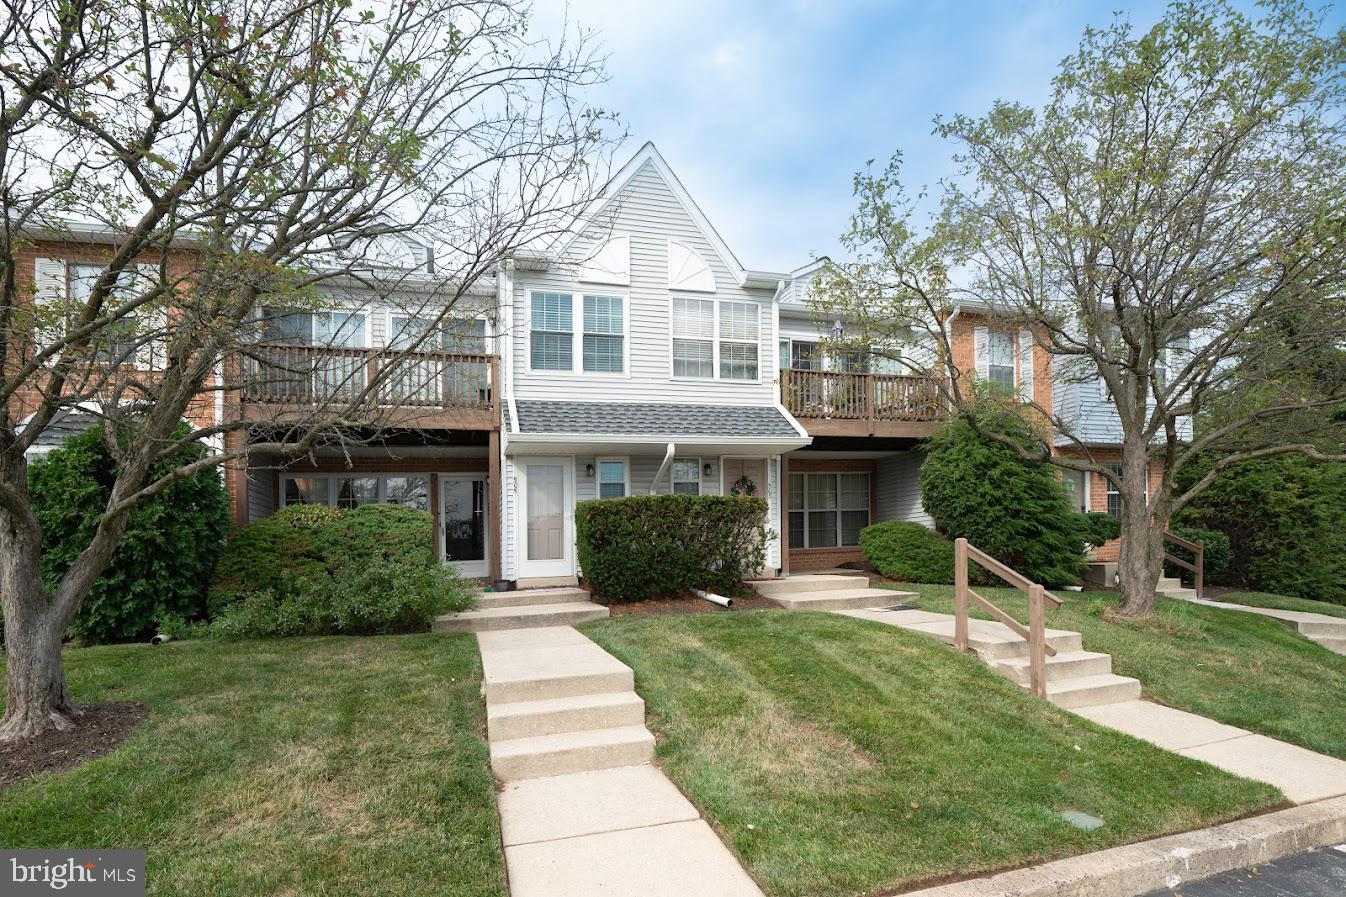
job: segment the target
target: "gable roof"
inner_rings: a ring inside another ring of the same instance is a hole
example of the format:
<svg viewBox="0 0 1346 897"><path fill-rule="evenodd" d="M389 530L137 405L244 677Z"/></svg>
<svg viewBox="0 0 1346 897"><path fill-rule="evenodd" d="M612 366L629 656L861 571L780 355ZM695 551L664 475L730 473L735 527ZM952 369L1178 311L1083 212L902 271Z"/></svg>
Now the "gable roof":
<svg viewBox="0 0 1346 897"><path fill-rule="evenodd" d="M637 152L609 181L602 195L582 213L569 235L549 254L556 258L563 255L595 221L599 220L626 187L647 164L653 167L741 286L772 289L789 280L789 274L745 269L651 141L647 141Z"/></svg>

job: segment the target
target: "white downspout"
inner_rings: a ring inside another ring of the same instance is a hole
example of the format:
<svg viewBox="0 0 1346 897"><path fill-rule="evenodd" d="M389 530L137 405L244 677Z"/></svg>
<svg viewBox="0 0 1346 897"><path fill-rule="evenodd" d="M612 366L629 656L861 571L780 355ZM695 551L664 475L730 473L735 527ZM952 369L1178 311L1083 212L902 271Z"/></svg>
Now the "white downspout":
<svg viewBox="0 0 1346 897"><path fill-rule="evenodd" d="M667 444L665 456L651 483L649 494L653 495L657 494L658 485L663 476L667 471L671 464L676 450L676 443L670 442Z"/></svg>

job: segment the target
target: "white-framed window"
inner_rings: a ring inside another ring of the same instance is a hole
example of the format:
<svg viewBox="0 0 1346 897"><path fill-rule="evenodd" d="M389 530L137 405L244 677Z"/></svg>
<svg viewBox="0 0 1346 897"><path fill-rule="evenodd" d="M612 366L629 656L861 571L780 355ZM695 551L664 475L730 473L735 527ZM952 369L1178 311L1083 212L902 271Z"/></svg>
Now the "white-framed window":
<svg viewBox="0 0 1346 897"><path fill-rule="evenodd" d="M1007 330L991 330L988 334L988 378L991 382L1000 384L1012 389L1016 384L1015 366L1016 344L1016 334Z"/></svg>
<svg viewBox="0 0 1346 897"><path fill-rule="evenodd" d="M630 494L629 481L629 464L627 458L597 458L596 463L597 487L598 495L600 499L625 497Z"/></svg>
<svg viewBox="0 0 1346 897"><path fill-rule="evenodd" d="M300 504L316 504L347 508L376 503L396 504L425 511L430 511L430 474L400 474L382 475L346 474L282 475L281 506Z"/></svg>
<svg viewBox="0 0 1346 897"><path fill-rule="evenodd" d="M448 320L436 325L434 316L392 312L389 316L388 340L387 348L399 351L410 347L420 340L416 350L425 352L444 351L460 354L487 354L486 320L477 318ZM419 339L433 329L439 332Z"/></svg>
<svg viewBox="0 0 1346 897"><path fill-rule="evenodd" d="M573 371L573 295L569 293L549 292L532 292L531 297L530 340L530 366L532 370Z"/></svg>
<svg viewBox="0 0 1346 897"><path fill-rule="evenodd" d="M824 548L859 545L859 533L870 523L870 475L865 472L839 472L835 473L798 473L790 475L789 492L789 538L791 548Z"/></svg>
<svg viewBox="0 0 1346 897"><path fill-rule="evenodd" d="M1113 516L1120 517L1122 501L1118 485L1111 479L1105 477L1106 490L1107 512ZM1120 480L1123 475L1123 465L1119 463L1110 463L1105 466Z"/></svg>
<svg viewBox="0 0 1346 897"><path fill-rule="evenodd" d="M620 296L583 295L582 334L582 367L585 372L606 373L623 373L625 369L625 325L624 302Z"/></svg>
<svg viewBox="0 0 1346 897"><path fill-rule="evenodd" d="M798 370L822 370L822 354L818 350L818 345L816 341L793 339L780 339L780 365L782 369L788 368Z"/></svg>
<svg viewBox="0 0 1346 897"><path fill-rule="evenodd" d="M263 309L263 338L268 342L292 345L363 348L368 346L367 315L362 312L338 311L310 312L270 307Z"/></svg>
<svg viewBox="0 0 1346 897"><path fill-rule="evenodd" d="M711 378L715 376L714 356L715 330L715 302L711 300L678 296L672 299L672 368L674 377Z"/></svg>
<svg viewBox="0 0 1346 897"><path fill-rule="evenodd" d="M701 470L701 463L699 458L675 458L671 465L671 473L672 493L677 494L700 495Z"/></svg>
<svg viewBox="0 0 1346 897"><path fill-rule="evenodd" d="M1063 468L1061 472L1066 491L1074 510L1084 512L1089 511L1086 485L1088 476L1085 472Z"/></svg>
<svg viewBox="0 0 1346 897"><path fill-rule="evenodd" d="M760 306L754 302L721 301L719 305L719 375L721 379L755 380L759 378L758 354L759 342Z"/></svg>
<svg viewBox="0 0 1346 897"><path fill-rule="evenodd" d="M94 360L108 364L135 364L144 337L141 333L141 325L146 319L143 314L132 313L110 323L101 329L94 339ZM77 312L87 304L96 281L106 270L105 265L72 263L67 266L69 282L69 301L67 315ZM133 268L121 271L103 303L105 310L131 297L130 292L138 288L136 270Z"/></svg>

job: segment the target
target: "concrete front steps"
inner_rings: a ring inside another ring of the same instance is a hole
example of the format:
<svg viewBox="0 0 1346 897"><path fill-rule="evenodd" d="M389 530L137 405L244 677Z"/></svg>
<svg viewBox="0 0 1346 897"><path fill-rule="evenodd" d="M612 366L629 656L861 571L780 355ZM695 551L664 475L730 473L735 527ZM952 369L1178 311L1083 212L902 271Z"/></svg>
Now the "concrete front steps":
<svg viewBox="0 0 1346 897"><path fill-rule="evenodd" d="M1198 597L1195 589L1183 587L1181 579L1173 577L1162 577L1156 585L1156 594L1175 599L1190 600Z"/></svg>
<svg viewBox="0 0 1346 897"><path fill-rule="evenodd" d="M1046 657L1047 700L1065 709L1090 707L1140 699L1141 686L1138 680L1113 674L1110 655L1084 650L1080 634L1072 631L1047 629L1047 642L1058 654ZM1026 690L1030 689L1029 651L1027 640L999 622L970 619L968 646L988 665ZM842 611L848 616L877 621L927 635L950 644L954 642L954 616L913 609L899 610L869 610Z"/></svg>
<svg viewBox="0 0 1346 897"><path fill-rule="evenodd" d="M916 597L915 593L870 588L868 576L832 574L797 574L783 579L752 582L753 586L760 594L777 602L788 610L843 610L889 606Z"/></svg>
<svg viewBox="0 0 1346 897"><path fill-rule="evenodd" d="M634 691L633 671L575 630L564 626L506 631L482 631L477 634L481 650L491 764L497 778L504 782L637 765L649 762L653 758L654 737L644 726L644 702Z"/></svg>
<svg viewBox="0 0 1346 897"><path fill-rule="evenodd" d="M501 592L483 592L477 596L474 609L458 613L442 615L434 621L433 630L440 632L477 632L527 628L569 626L587 620L608 617L608 609L589 600L589 593L581 588L562 587Z"/></svg>

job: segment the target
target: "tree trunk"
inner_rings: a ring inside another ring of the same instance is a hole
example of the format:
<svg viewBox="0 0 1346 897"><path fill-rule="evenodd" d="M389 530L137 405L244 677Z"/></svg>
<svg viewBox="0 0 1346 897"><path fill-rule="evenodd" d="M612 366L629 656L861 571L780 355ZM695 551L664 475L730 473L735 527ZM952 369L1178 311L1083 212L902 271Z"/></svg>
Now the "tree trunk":
<svg viewBox="0 0 1346 897"><path fill-rule="evenodd" d="M64 729L73 726L79 714L67 687L61 654L63 623L57 619L45 595L35 595L5 602L6 714L0 722L0 742L32 737L54 729Z"/></svg>
<svg viewBox="0 0 1346 897"><path fill-rule="evenodd" d="M1119 571L1122 594L1120 613L1132 616L1149 616L1153 611L1155 590L1163 568L1163 534L1166 522L1152 516L1147 498L1147 484L1149 461L1147 448L1143 444L1138 446L1125 445L1123 449L1123 471Z"/></svg>

